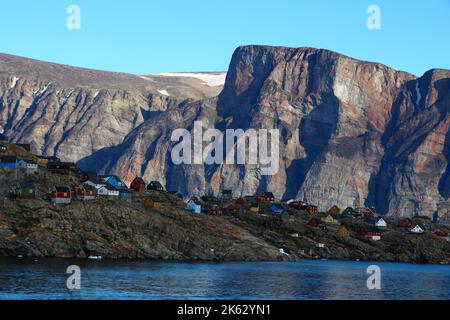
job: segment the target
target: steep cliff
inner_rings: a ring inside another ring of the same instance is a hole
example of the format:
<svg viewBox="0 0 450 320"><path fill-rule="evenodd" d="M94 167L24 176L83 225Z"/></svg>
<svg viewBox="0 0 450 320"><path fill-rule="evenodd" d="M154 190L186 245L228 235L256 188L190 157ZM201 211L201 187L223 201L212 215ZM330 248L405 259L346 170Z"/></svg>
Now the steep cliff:
<svg viewBox="0 0 450 320"><path fill-rule="evenodd" d="M450 70L431 70L419 78L407 73L394 70L381 64L359 61L331 51L319 49L254 46L245 46L237 49L233 55L222 92L215 99L212 95L196 100L184 100L158 94L149 89L151 101L143 99L140 94L130 96L129 90L138 90L139 86L107 95L109 101L89 110L97 112L106 119L98 122L99 116L92 116L96 121L79 120L86 112L76 102L90 99L83 95L64 104L52 103L56 98L34 102L28 116L21 116L25 111L17 107L17 99L9 101L3 90L14 83L11 75L7 83L2 84L3 103L0 107L2 117L0 123L20 141L32 137L45 153L70 154L70 159L85 157L79 163L82 168L116 173L128 181L138 174L149 180L158 179L169 189L177 189L186 194L218 193L225 188L233 189L236 194L251 194L265 190L272 191L278 197L298 197L326 209L335 204L341 207L367 205L373 206L386 213L405 216L416 214L450 216L450 171L449 167L450 151L449 114ZM194 121L202 121L204 128L231 129L280 129L279 170L274 176L263 176L259 167L252 165L175 165L169 155L174 144L169 138L174 129L183 128L193 131ZM44 121L56 121L55 125L39 126Z"/></svg>

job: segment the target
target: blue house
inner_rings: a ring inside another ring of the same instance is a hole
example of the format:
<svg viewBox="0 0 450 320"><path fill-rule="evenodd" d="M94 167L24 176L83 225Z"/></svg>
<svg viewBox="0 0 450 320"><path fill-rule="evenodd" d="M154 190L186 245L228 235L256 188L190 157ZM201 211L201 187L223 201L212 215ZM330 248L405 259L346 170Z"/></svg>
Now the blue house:
<svg viewBox="0 0 450 320"><path fill-rule="evenodd" d="M105 175L107 176L102 176L102 178L105 182L107 184L116 188L122 189L126 189L127 187L125 183L118 177L115 175Z"/></svg>
<svg viewBox="0 0 450 320"><path fill-rule="evenodd" d="M125 189L120 189L119 192L119 200L131 202L132 200L132 192L129 191Z"/></svg>
<svg viewBox="0 0 450 320"><path fill-rule="evenodd" d="M193 199L192 199L190 200L189 200L186 206L186 210L196 213L200 214L202 212L202 208L201 204L200 204Z"/></svg>
<svg viewBox="0 0 450 320"><path fill-rule="evenodd" d="M278 207L274 204L268 209L272 212L275 213L282 213L284 210Z"/></svg>
<svg viewBox="0 0 450 320"><path fill-rule="evenodd" d="M11 156L3 156L1 157L0 158L0 168L11 168L16 169L18 166L18 161L17 157Z"/></svg>

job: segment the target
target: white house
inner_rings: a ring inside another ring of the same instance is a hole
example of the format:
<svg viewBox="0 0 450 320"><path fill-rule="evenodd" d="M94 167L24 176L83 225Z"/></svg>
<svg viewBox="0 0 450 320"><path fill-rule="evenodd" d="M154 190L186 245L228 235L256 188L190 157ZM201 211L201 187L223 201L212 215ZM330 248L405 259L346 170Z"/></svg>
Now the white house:
<svg viewBox="0 0 450 320"><path fill-rule="evenodd" d="M29 160L19 160L18 163L18 167L23 170L26 171L27 174L32 174L38 171L38 165L36 162Z"/></svg>
<svg viewBox="0 0 450 320"><path fill-rule="evenodd" d="M83 184L92 186L96 188L97 190L105 186L106 184L107 183L101 182L99 180L94 182L90 180L88 180L83 183Z"/></svg>
<svg viewBox="0 0 450 320"><path fill-rule="evenodd" d="M381 217L377 219L374 224L377 227L383 227L381 228L387 227L387 225L386 221L382 218Z"/></svg>
<svg viewBox="0 0 450 320"><path fill-rule="evenodd" d="M186 210L191 211L195 213L201 214L200 213L202 212L202 208L201 205L196 202L192 199L188 201L186 206Z"/></svg>
<svg viewBox="0 0 450 320"><path fill-rule="evenodd" d="M105 197L115 198L116 197L118 198L120 193L119 190L111 186L103 186L99 188L97 192L98 196Z"/></svg>
<svg viewBox="0 0 450 320"><path fill-rule="evenodd" d="M420 234L424 233L425 232L423 228L419 225L417 225L409 231L411 231L411 233Z"/></svg>

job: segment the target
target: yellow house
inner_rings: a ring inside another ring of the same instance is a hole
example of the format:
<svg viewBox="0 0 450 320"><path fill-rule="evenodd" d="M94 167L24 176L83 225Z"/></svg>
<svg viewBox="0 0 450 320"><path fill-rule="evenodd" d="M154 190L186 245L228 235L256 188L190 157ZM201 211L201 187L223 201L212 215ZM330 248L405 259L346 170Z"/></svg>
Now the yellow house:
<svg viewBox="0 0 450 320"><path fill-rule="evenodd" d="M341 213L341 209L337 206L335 205L329 209L328 212L328 213L333 214L339 214Z"/></svg>
<svg viewBox="0 0 450 320"><path fill-rule="evenodd" d="M251 207L250 208L251 213L252 212L259 213L259 207L255 207L253 206Z"/></svg>
<svg viewBox="0 0 450 320"><path fill-rule="evenodd" d="M327 215L326 217L321 220L325 223L336 224L338 223L338 220L334 219L331 215Z"/></svg>
<svg viewBox="0 0 450 320"><path fill-rule="evenodd" d="M337 234L340 237L348 237L350 234L349 230L344 226L342 226L338 229Z"/></svg>
<svg viewBox="0 0 450 320"><path fill-rule="evenodd" d="M144 205L145 207L149 207L160 208L162 205L162 203L159 198L155 197L150 197L145 200Z"/></svg>

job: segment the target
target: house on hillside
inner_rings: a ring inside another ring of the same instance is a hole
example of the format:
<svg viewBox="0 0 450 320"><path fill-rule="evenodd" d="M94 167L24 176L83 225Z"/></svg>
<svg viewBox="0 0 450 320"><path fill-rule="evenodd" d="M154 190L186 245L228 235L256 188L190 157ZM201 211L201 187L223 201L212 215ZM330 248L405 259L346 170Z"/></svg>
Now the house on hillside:
<svg viewBox="0 0 450 320"><path fill-rule="evenodd" d="M119 189L109 185L103 185L105 186L101 186L97 191L98 196L103 197L105 197L111 199L118 199L119 195Z"/></svg>
<svg viewBox="0 0 450 320"><path fill-rule="evenodd" d="M202 208L201 204L194 199L191 198L187 203L186 206L186 210L189 211L199 214L202 213Z"/></svg>
<svg viewBox="0 0 450 320"><path fill-rule="evenodd" d="M337 206L335 205L329 209L328 212L330 214L336 215L341 213L341 209Z"/></svg>
<svg viewBox="0 0 450 320"><path fill-rule="evenodd" d="M18 161L17 157L11 156L4 156L0 157L0 168L17 169L18 165Z"/></svg>
<svg viewBox="0 0 450 320"><path fill-rule="evenodd" d="M119 189L119 200L131 202L132 200L132 196L133 196L132 192L131 192L127 189Z"/></svg>
<svg viewBox="0 0 450 320"><path fill-rule="evenodd" d="M410 230L411 233L416 234L422 234L426 231L419 225L417 225L411 229Z"/></svg>
<svg viewBox="0 0 450 320"><path fill-rule="evenodd" d="M38 172L38 164L35 162L31 160L19 160L18 163L18 168L24 171L25 171L26 174L33 174L37 172Z"/></svg>
<svg viewBox="0 0 450 320"><path fill-rule="evenodd" d="M330 224L338 224L339 222L338 220L334 218L331 214L328 214L327 216L321 219L322 221L322 222Z"/></svg>
<svg viewBox="0 0 450 320"><path fill-rule="evenodd" d="M271 192L263 192L262 195L261 195L257 197L257 201L262 202L273 202L275 201L275 197L273 193Z"/></svg>
<svg viewBox="0 0 450 320"><path fill-rule="evenodd" d="M284 211L283 209L274 204L272 204L269 209L271 211L269 212L280 214Z"/></svg>
<svg viewBox="0 0 450 320"><path fill-rule="evenodd" d="M346 237L350 236L350 232L346 226L342 225L343 226L340 226L337 232L337 236L342 237Z"/></svg>
<svg viewBox="0 0 450 320"><path fill-rule="evenodd" d="M97 190L94 186L84 183L86 184L81 184L81 185L77 187L75 192L78 199L82 201L94 200L97 196Z"/></svg>
<svg viewBox="0 0 450 320"><path fill-rule="evenodd" d="M205 207L204 212L206 215L215 216L222 216L223 214L222 210L217 206L215 205L211 205L213 206L209 206Z"/></svg>
<svg viewBox="0 0 450 320"><path fill-rule="evenodd" d="M347 218L354 219L355 217L356 212L352 207L348 207L342 212L341 216L344 218Z"/></svg>
<svg viewBox="0 0 450 320"><path fill-rule="evenodd" d="M127 187L127 186L118 176L114 175L106 175L100 177L106 184L115 188L122 189L126 189Z"/></svg>
<svg viewBox="0 0 450 320"><path fill-rule="evenodd" d="M372 221L373 225L376 227L382 228L386 228L387 226L387 222L381 217L379 218L378 218Z"/></svg>
<svg viewBox="0 0 450 320"><path fill-rule="evenodd" d="M131 183L130 188L135 191L138 192L142 192L146 190L146 184L142 177L136 177Z"/></svg>
<svg viewBox="0 0 450 320"><path fill-rule="evenodd" d="M49 161L46 166L48 171L55 174L69 175L71 171L72 172L76 172L76 166L74 163L66 162L53 161Z"/></svg>
<svg viewBox="0 0 450 320"><path fill-rule="evenodd" d="M144 202L144 206L150 208L159 208L162 206L162 202L160 198L156 196L150 196L152 197L148 197Z"/></svg>
<svg viewBox="0 0 450 320"><path fill-rule="evenodd" d="M236 199L235 203L239 205L245 205L245 199L242 197L240 197Z"/></svg>
<svg viewBox="0 0 450 320"><path fill-rule="evenodd" d="M224 189L222 192L222 200L225 201L231 201L233 197L232 190L228 189Z"/></svg>
<svg viewBox="0 0 450 320"><path fill-rule="evenodd" d="M381 233L379 229L375 227L367 227L362 229L357 233L361 236L361 237L370 239L376 241L382 240L381 239Z"/></svg>
<svg viewBox="0 0 450 320"><path fill-rule="evenodd" d="M152 181L148 184L147 189L148 190L153 191L157 191L164 192L165 190L162 184L158 181Z"/></svg>
<svg viewBox="0 0 450 320"><path fill-rule="evenodd" d="M309 227L316 228L325 229L325 226L319 222L320 221L316 218L312 218L312 220L311 218L307 224L305 225Z"/></svg>
<svg viewBox="0 0 450 320"><path fill-rule="evenodd" d="M16 143L16 146L20 147L26 151L31 152L31 145L29 144L24 144Z"/></svg>
<svg viewBox="0 0 450 320"><path fill-rule="evenodd" d="M306 204L302 201L298 201L294 200L294 201L289 202L288 206L294 209L301 210L305 205Z"/></svg>
<svg viewBox="0 0 450 320"><path fill-rule="evenodd" d="M72 195L70 188L65 186L57 186L52 189L51 194L51 202L55 204L69 204L71 203Z"/></svg>
<svg viewBox="0 0 450 320"><path fill-rule="evenodd" d="M318 214L318 207L314 205L306 205L302 207L301 206L301 210L304 210L311 214Z"/></svg>

